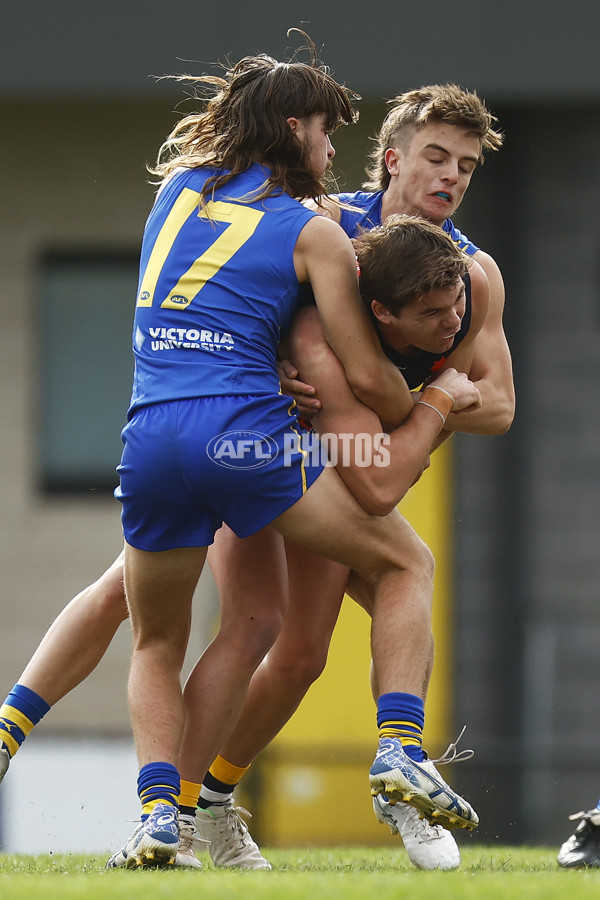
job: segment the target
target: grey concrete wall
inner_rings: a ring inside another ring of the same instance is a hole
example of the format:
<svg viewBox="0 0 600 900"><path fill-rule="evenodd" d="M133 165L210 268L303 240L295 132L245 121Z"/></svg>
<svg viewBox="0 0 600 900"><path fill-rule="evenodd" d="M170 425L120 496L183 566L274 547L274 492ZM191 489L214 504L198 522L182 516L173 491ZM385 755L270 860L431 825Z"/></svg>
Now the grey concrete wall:
<svg viewBox="0 0 600 900"><path fill-rule="evenodd" d="M600 233L597 222L600 182L590 151L600 136L600 108L556 106L507 112L503 119L509 139L486 192L471 192L470 215L482 224L482 236L501 264L507 281L507 328L514 354L518 400L515 424L506 437L459 442L459 540L458 718L470 722L471 738L480 749L473 764L471 789L481 794L484 813L503 838L560 840L568 834L567 814L596 803L598 790L597 752L600 739L598 644L600 637L598 589L600 582L600 516L597 511L600 482L598 371L600 360L600 294L598 257Z"/></svg>
<svg viewBox="0 0 600 900"><path fill-rule="evenodd" d="M457 5L443 0L416 3L411 0L374 0L367 4L353 0L260 0L252 4L231 0L225 9L201 0L170 0L167 6L151 0L106 0L100 5L87 0L24 0L18 4L1 0L0 93L46 95L50 93L107 95L155 93L155 86L149 76L186 71L190 59L209 64L231 52L232 59L262 50L280 58L288 47L297 48L297 40L285 38L290 26L303 26L323 49L323 56L338 76L359 91L377 98L403 86L449 80L478 87L484 94L511 100L594 96L600 91L600 74L594 37L599 31L600 11L594 0L573 0L568 5L555 0L463 0Z"/></svg>
<svg viewBox="0 0 600 900"><path fill-rule="evenodd" d="M37 360L44 336L37 321L38 259L48 247L79 249L117 246L138 249L144 222L154 197L144 169L173 120L168 106L64 102L46 103L42 110L37 103L0 103L0 120L8 138L0 142L0 170L3 174L0 228L0 270L3 274L0 295L0 423L0 574L1 696L12 687L49 624L70 599L103 572L121 550L120 505L110 497L94 495L51 497L38 491L40 393ZM58 704L43 726L51 729L130 731L125 694L129 654L129 632L125 624L97 673L73 695ZM203 622L199 605L199 621L191 654L200 650L214 622ZM206 608L214 615L212 600Z"/></svg>

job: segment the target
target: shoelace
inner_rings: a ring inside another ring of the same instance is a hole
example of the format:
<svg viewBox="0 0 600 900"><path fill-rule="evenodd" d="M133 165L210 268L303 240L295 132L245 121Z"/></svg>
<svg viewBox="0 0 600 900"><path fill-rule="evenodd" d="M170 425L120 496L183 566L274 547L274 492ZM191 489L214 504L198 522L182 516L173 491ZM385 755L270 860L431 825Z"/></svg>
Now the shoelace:
<svg viewBox="0 0 600 900"><path fill-rule="evenodd" d="M444 838L445 829L440 824L433 825L427 823L428 827L418 830L414 827L413 832L414 838L421 844L430 845Z"/></svg>
<svg viewBox="0 0 600 900"><path fill-rule="evenodd" d="M245 820L252 818L252 814L246 809L240 806L232 806L228 812L234 815L235 824L235 828L241 840L244 840L245 835L249 833L248 826Z"/></svg>
<svg viewBox="0 0 600 900"><path fill-rule="evenodd" d="M433 843L443 837L445 829L441 825L437 824L433 825L425 819L421 819L415 811L416 816L408 820L402 832L403 834L405 829L412 837L422 844L428 844Z"/></svg>
<svg viewBox="0 0 600 900"><path fill-rule="evenodd" d="M215 822L222 818L225 819L232 815L237 819L242 826L246 827L245 819L251 819L252 815L248 810L240 806L228 805L224 816L215 816Z"/></svg>
<svg viewBox="0 0 600 900"><path fill-rule="evenodd" d="M450 743L445 751L439 758L430 760L433 763L442 765L457 762L461 762L470 759L474 756L474 750L470 749L465 749L461 751L457 751L457 746L463 735L466 729L466 724L462 729L455 741Z"/></svg>
<svg viewBox="0 0 600 900"><path fill-rule="evenodd" d="M197 830L194 823L188 823L180 820L180 849L191 849L193 845L204 849L211 843L210 840L204 839L197 836Z"/></svg>
<svg viewBox="0 0 600 900"><path fill-rule="evenodd" d="M236 807L232 807L232 811L236 814L243 819L252 819L252 814L248 810L243 807L239 806L234 806Z"/></svg>

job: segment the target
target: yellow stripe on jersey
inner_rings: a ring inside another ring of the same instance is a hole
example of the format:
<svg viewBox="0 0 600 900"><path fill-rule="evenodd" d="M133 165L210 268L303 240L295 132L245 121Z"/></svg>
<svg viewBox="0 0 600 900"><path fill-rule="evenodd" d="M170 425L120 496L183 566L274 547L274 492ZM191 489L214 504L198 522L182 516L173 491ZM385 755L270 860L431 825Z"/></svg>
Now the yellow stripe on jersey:
<svg viewBox="0 0 600 900"><path fill-rule="evenodd" d="M138 295L137 306L144 307L151 307L153 303L157 282L176 237L184 224L199 204L200 194L187 188L183 188L162 226L155 242L146 267Z"/></svg>
<svg viewBox="0 0 600 900"><path fill-rule="evenodd" d="M161 308L184 309L192 302L202 288L235 254L253 234L265 213L250 207L219 201L210 201L205 208L199 211L199 217L224 222L229 226L223 232L180 278L161 304Z"/></svg>

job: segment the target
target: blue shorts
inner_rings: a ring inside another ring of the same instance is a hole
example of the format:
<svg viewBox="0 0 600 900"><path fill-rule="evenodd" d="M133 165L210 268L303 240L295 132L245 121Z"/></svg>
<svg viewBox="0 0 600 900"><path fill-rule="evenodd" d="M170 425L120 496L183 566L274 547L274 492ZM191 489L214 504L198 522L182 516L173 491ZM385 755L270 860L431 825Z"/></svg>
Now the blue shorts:
<svg viewBox="0 0 600 900"><path fill-rule="evenodd" d="M137 549L156 551L209 545L221 523L226 522L239 537L245 537L264 527L296 502L321 473L324 464L301 449L299 437L300 429L292 401L283 395L262 396L221 396L178 400L144 407L135 412L122 433L124 448L119 468L120 484L114 495L122 502L122 525L126 541Z"/></svg>

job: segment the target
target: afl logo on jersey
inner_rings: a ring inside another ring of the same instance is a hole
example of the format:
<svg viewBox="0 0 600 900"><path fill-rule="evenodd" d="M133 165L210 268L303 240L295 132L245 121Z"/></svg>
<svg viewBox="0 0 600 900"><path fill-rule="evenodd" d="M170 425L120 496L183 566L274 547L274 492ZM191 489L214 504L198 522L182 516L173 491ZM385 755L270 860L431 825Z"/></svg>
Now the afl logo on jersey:
<svg viewBox="0 0 600 900"><path fill-rule="evenodd" d="M189 302L188 298L182 295L171 295L169 298L169 303L178 306L188 306Z"/></svg>
<svg viewBox="0 0 600 900"><path fill-rule="evenodd" d="M230 431L216 436L208 444L206 452L210 459L218 465L229 469L252 469L266 466L277 457L279 449L275 441L267 435L253 431Z"/></svg>

